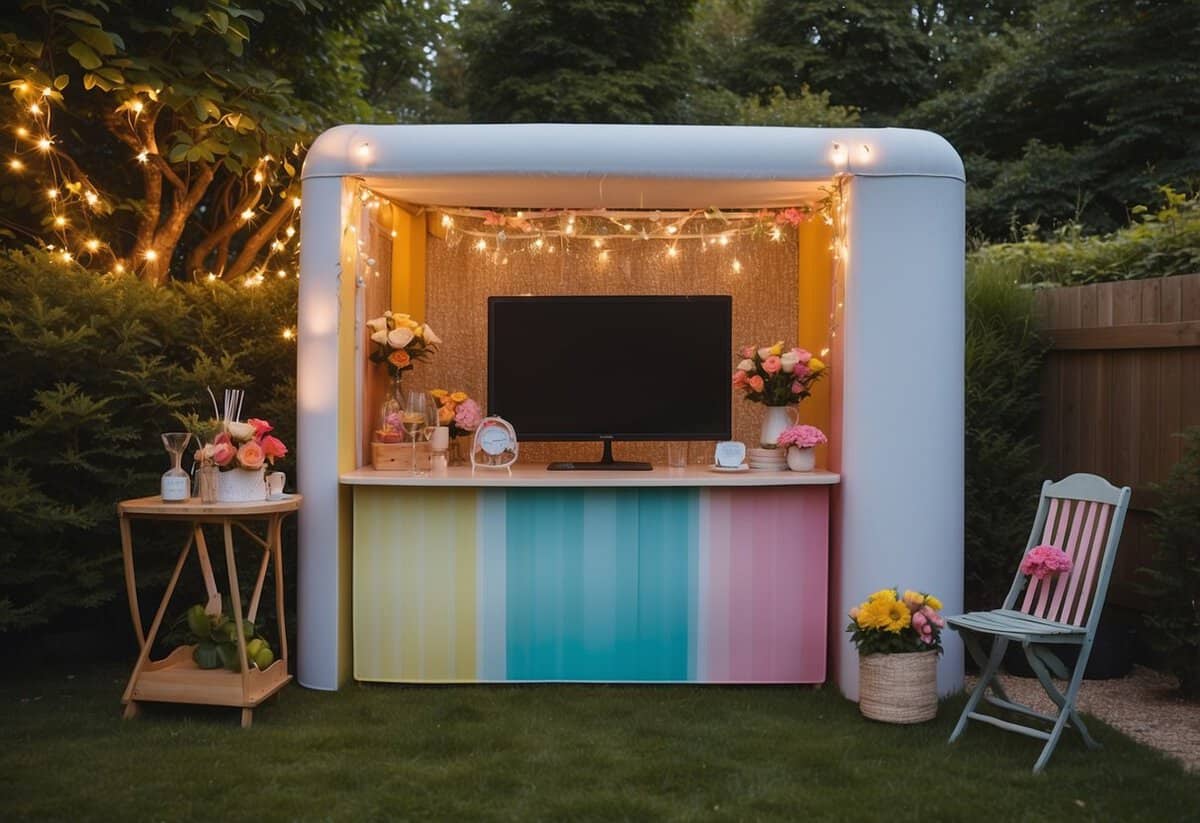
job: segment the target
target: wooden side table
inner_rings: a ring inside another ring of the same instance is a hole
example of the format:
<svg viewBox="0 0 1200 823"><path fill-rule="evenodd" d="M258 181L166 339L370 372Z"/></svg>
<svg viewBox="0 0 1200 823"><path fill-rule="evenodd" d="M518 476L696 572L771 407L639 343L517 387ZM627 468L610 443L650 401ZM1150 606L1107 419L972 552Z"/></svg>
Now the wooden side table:
<svg viewBox="0 0 1200 823"><path fill-rule="evenodd" d="M300 495L286 495L279 499L241 503L202 504L196 499L179 503L166 503L157 496L122 501L118 506L127 595L140 652L122 699L126 720L137 715L139 701L192 703L242 708L241 727L251 726L253 708L286 685L292 679L288 672L289 657L284 614L284 587L280 524L287 515L298 510L302 499ZM280 657L263 671L244 665L241 672L200 669L192 659L193 646L181 646L160 660L150 660L150 653L185 562L194 545L208 596L207 611L220 613L221 597L214 578L202 527L213 523L222 527L233 615L237 630L239 658L247 660L242 620L254 621L269 566L274 566ZM190 532L175 564L174 570L148 632L144 633L138 605L133 555L131 520L142 519L188 523ZM233 531L235 527L260 546L263 555L245 619L243 615L234 550ZM265 537L261 537L247 526L247 522L266 522Z"/></svg>

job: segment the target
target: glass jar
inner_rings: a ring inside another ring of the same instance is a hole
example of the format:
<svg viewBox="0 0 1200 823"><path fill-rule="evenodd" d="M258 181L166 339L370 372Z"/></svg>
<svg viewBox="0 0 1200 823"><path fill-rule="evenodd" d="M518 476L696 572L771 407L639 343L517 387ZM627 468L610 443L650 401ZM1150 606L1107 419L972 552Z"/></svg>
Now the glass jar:
<svg viewBox="0 0 1200 823"><path fill-rule="evenodd" d="M404 407L401 383L401 373L397 371L392 376L391 383L386 396L380 407L373 436L373 441L381 443L401 443L405 438L404 430L402 424Z"/></svg>

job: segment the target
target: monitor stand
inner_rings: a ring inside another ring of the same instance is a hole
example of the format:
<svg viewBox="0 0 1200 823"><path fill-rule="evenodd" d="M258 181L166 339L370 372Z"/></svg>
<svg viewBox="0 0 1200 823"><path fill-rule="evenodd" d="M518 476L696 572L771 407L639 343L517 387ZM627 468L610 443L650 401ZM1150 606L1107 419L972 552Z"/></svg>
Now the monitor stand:
<svg viewBox="0 0 1200 823"><path fill-rule="evenodd" d="M586 470L651 471L651 463L636 461L614 461L612 454L612 438L604 438L603 443L603 452L601 460L597 462L587 462L559 461L548 464L547 469L551 471Z"/></svg>

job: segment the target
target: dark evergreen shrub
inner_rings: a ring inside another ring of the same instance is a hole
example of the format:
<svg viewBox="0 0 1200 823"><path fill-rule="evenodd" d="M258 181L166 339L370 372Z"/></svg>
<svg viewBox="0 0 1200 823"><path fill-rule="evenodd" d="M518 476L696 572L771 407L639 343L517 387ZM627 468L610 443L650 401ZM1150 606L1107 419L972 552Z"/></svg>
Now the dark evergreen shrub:
<svg viewBox="0 0 1200 823"><path fill-rule="evenodd" d="M270 419L289 448L295 445L295 344L281 333L296 322L296 281L271 279L254 288L221 283L148 286L133 276L99 276L33 251L6 251L0 255L0 633L42 626L69 610L93 608L125 596L115 507L118 500L157 493L159 476L169 466L159 433L182 429L181 417L212 414L206 388L242 387L248 393L244 415ZM158 603L161 581L183 536L147 526L135 534L141 583L149 586L142 605ZM281 467L292 475L292 454Z"/></svg>

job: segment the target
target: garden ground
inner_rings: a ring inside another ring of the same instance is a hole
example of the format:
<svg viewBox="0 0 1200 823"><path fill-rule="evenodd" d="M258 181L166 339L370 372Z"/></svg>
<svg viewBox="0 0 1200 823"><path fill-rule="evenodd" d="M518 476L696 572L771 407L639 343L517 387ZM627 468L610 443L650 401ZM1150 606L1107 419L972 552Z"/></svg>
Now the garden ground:
<svg viewBox="0 0 1200 823"><path fill-rule="evenodd" d="M953 747L945 743L963 698L943 702L936 721L910 728L866 722L835 690L800 687L617 687L587 686L406 687L353 685L334 695L291 686L256 714L253 729L241 730L237 710L150 705L136 721L121 721L119 700L129 669L120 664L65 667L42 666L0 685L0 723L6 743L0 751L0 791L7 819L469 819L793 819L872 820L898 817L942 820L1193 819L1200 802L1200 776L1095 720L1102 751L1088 753L1074 736L1065 737L1044 776L1030 774L1038 742L976 725Z"/></svg>

